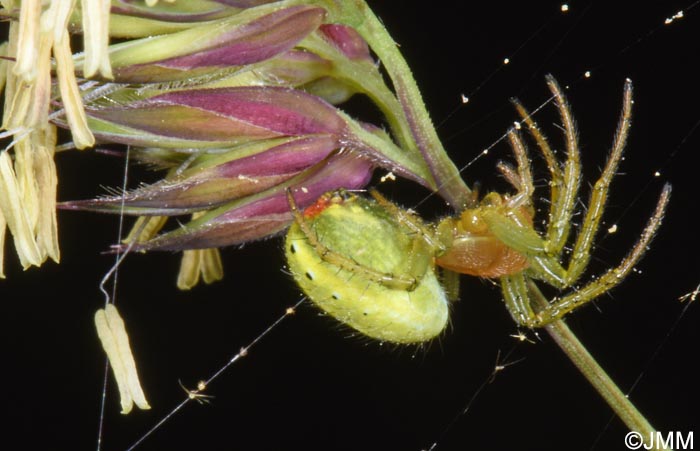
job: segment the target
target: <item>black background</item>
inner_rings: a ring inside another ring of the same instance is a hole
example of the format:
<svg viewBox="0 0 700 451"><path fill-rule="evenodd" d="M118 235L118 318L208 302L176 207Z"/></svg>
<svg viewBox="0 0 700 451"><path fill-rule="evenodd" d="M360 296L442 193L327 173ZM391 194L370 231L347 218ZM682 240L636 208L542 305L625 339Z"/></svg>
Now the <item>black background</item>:
<svg viewBox="0 0 700 451"><path fill-rule="evenodd" d="M626 157L615 180L604 226L619 224L616 235L601 234L591 273L615 265L633 244L651 212L663 182L671 182L675 189L665 224L639 269L612 293L570 316L567 322L625 391L642 375L630 398L660 431L698 431L698 303L686 308L677 299L700 284L697 214L700 132L691 132L700 119L699 102L700 8L688 10L684 19L664 27L663 20L692 2L617 2L613 10L599 2L572 2L565 16L555 2L468 2L371 2L409 61L448 151L457 163L465 164L502 135L515 118L507 99L516 95L533 109L548 98L543 74L552 73L566 86L580 130L585 179L593 181L610 145L620 108L623 81L627 76L636 83L634 123ZM495 285L467 276L462 281L462 300L454 306L451 329L437 342L422 348L385 346L358 337L306 304L207 389L213 404L187 406L144 443L140 449L343 450L421 450L438 441L437 449L623 450L626 429L610 410L545 334L537 344L518 343L509 335L517 333ZM22 272L7 246L6 280L0 284L2 372L2 443L16 437L25 449L95 449L104 362L91 317L104 302L97 285L114 258L100 253L116 240L117 218L84 213L59 212L62 263ZM223 251L226 280L182 294L174 286L180 256L164 253L130 256L120 270L118 304L128 327L151 410L120 416L115 386L108 386L103 450L124 450L185 396L177 379L190 386L207 377L301 297L285 270L280 238ZM59 156L60 200L90 197L121 184L122 168L118 159L78 152ZM494 169L497 161L511 156L503 143L462 173L469 184L480 181L485 189L508 189ZM499 351L511 361L523 360L501 371L450 429L443 432L492 372ZM427 193L407 182L381 186L385 194L410 206ZM554 141L560 137L551 105L537 119ZM438 200L420 207L428 219L448 212ZM156 177L140 168L132 170L132 184ZM363 102L353 102L353 114L362 114ZM547 172L539 165L535 176L541 183ZM470 95L469 105L460 106L460 94Z"/></svg>

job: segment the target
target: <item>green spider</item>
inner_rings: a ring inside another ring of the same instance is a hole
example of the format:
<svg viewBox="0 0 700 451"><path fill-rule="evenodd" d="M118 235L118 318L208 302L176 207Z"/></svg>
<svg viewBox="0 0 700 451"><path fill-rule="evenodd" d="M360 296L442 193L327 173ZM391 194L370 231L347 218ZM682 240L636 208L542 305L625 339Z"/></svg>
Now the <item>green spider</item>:
<svg viewBox="0 0 700 451"><path fill-rule="evenodd" d="M516 100L515 107L541 151L550 173L550 205L546 229L540 233L533 226L533 180L525 146L517 130L510 130L508 136L517 164L516 168L501 162L497 168L517 191L513 196L489 192L477 206L429 225L411 212L400 208L372 190L372 199L341 191L328 193L303 212L299 212L290 191L288 197L295 221L288 233L285 246L288 263L294 278L308 297L321 308L340 321L373 338L400 343L422 342L439 335L447 324L449 297L445 292L454 292L455 273L491 278L499 278L506 306L519 326L534 328L546 325L594 299L620 283L639 261L661 223L670 195L670 185L664 186L655 211L637 242L620 264L582 286L577 285L590 260L595 236L599 228L610 185L621 158L631 122L632 86L629 80L625 83L623 107L612 149L607 162L593 188L583 221L567 262L561 262L569 238L581 177L580 158L573 117L561 89L551 76L546 80L557 104L565 135L566 153L563 163L558 161L547 140L526 110ZM535 307L531 298L535 279L565 292L543 308Z"/></svg>

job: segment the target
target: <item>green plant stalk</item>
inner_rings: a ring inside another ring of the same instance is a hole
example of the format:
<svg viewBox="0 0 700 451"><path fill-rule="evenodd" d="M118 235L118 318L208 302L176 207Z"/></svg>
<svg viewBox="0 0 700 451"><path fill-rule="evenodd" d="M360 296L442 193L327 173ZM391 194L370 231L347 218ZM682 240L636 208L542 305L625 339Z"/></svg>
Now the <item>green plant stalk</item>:
<svg viewBox="0 0 700 451"><path fill-rule="evenodd" d="M358 149L368 148L378 150L380 154L387 158L382 162L383 166L390 167L397 164L403 168L400 175L415 181L420 184L428 188L433 188L431 175L420 154L413 152L406 152L404 148L399 147L387 136L383 137L366 130L358 123L344 113L338 112L344 118L355 141L347 143L352 147ZM403 171L407 169L407 173Z"/></svg>
<svg viewBox="0 0 700 451"><path fill-rule="evenodd" d="M384 115L398 145L406 151L420 155L420 151L416 148L411 130L402 113L402 107L392 92L386 85L379 72L373 67L366 67L372 63L364 61L358 62L338 57L336 50L315 35L311 35L302 42L300 46L334 63L333 76L348 83L356 90L368 96Z"/></svg>
<svg viewBox="0 0 700 451"><path fill-rule="evenodd" d="M475 206L477 198L461 177L459 171L447 154L434 128L411 70L384 26L364 0L343 1L323 0L316 0L315 3L325 7L329 13L329 20L351 26L364 38L383 65L391 80L398 99L402 107L404 119L411 131L413 138L429 167L437 187L437 191L454 210L459 212L466 208ZM292 3L301 0L287 0Z"/></svg>
<svg viewBox="0 0 700 451"><path fill-rule="evenodd" d="M597 362L563 320L557 320L543 327L582 374L604 399L616 414L626 425L630 430L640 433L645 440L645 449L650 449L647 440L657 432L648 421L625 395ZM548 302L537 286L529 280L528 288L536 308L540 309L548 307ZM656 448L652 449L667 450L667 448Z"/></svg>
<svg viewBox="0 0 700 451"><path fill-rule="evenodd" d="M364 38L381 61L390 77L410 127L413 133L415 142L425 158L438 185L438 192L454 210L459 211L474 205L475 201L473 193L462 179L458 170L445 151L432 123L415 80L407 63L399 51L397 46L381 22L363 0L357 0L356 4L362 13L364 20L356 29Z"/></svg>

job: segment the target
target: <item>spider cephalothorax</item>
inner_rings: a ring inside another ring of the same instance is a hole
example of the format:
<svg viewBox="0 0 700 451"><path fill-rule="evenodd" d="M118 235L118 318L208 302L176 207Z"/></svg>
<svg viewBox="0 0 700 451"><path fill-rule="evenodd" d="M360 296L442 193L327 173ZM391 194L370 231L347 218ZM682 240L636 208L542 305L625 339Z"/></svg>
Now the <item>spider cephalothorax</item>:
<svg viewBox="0 0 700 451"><path fill-rule="evenodd" d="M524 270L529 266L527 256L504 243L491 229L489 218L494 216L509 217L524 227L532 227L532 218L533 214L529 205L511 206L509 200L497 193L493 192L486 195L478 207L466 209L459 215L441 220L436 227L437 234L444 250L436 255L436 264L441 267L459 273L488 278L495 278L516 273Z"/></svg>
<svg viewBox="0 0 700 451"><path fill-rule="evenodd" d="M524 108L516 101L516 107L543 155L551 175L550 206L545 228L540 233L533 225L533 181L525 145L515 129L507 134L517 162L517 168L501 163L498 168L517 191L514 195L487 194L478 205L433 224L426 224L414 214L393 204L372 190L372 200L342 192L330 193L303 213L297 211L292 193L288 197L296 220L287 237L287 258L293 275L309 298L337 319L374 338L398 342L420 342L440 334L447 320L446 296L436 277L437 267L447 274L458 273L500 280L506 306L517 323L526 327L540 327L557 319L606 292L621 282L639 260L660 224L670 195L670 185L665 185L655 211L638 241L622 263L580 287L576 285L588 264L605 205L610 184L620 161L630 125L632 98L631 81L626 81L622 113L610 155L599 179L595 182L578 235L571 241L569 237L581 176L580 160L573 119L563 93L552 77L547 82L559 109L566 142L565 160L560 163L547 140ZM565 292L544 306L536 306L531 299L535 279ZM570 258L562 260L567 245L572 247Z"/></svg>

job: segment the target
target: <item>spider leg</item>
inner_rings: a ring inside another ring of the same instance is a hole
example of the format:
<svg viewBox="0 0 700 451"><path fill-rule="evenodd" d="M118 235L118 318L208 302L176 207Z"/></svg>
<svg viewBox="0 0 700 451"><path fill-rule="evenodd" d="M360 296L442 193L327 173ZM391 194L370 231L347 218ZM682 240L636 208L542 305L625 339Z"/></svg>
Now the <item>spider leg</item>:
<svg viewBox="0 0 700 451"><path fill-rule="evenodd" d="M599 277L574 292L552 302L549 307L537 314L537 325L543 325L562 317L569 312L592 300L616 286L629 274L642 257L652 239L662 222L671 194L671 184L666 184L661 193L654 213L650 218L640 238L629 253L618 266L609 270Z"/></svg>
<svg viewBox="0 0 700 451"><path fill-rule="evenodd" d="M315 248L316 252L321 259L330 264L353 273L360 274L367 279L381 284L389 288L410 291L415 289L422 276L426 271L429 264L429 259L418 259L410 258L409 260L414 264L416 260L423 261L427 261L421 274L420 268L415 268L415 272L421 276L417 278L411 274L396 274L383 272L359 263L353 259L342 254L334 251L322 243L301 212L299 211L291 191L287 188L287 199L293 216L297 224L311 246ZM414 248L417 242L423 242L420 240L414 240ZM413 248L412 252L418 251Z"/></svg>
<svg viewBox="0 0 700 451"><path fill-rule="evenodd" d="M554 180L551 196L554 201L550 209L550 219L546 238L538 245L528 244L527 248L515 248L530 255L531 274L558 288L570 287L578 280L588 264L595 235L599 227L611 183L621 158L631 123L632 89L631 81L627 80L624 87L623 107L611 153L600 177L594 186L588 208L570 260L566 269L558 261L569 235L574 205L578 191L580 180L580 159L575 130L575 124L568 105L561 89L552 76L547 76L547 83L556 100L566 137L567 157L564 167L561 195L555 187L558 181ZM525 121L543 153L554 179L560 177L553 154L546 139L532 120L525 116ZM515 155L522 152L519 142L511 140ZM519 109L521 116L527 113L521 105ZM526 243L516 236L515 242ZM534 243L534 237L530 237L527 242Z"/></svg>
<svg viewBox="0 0 700 451"><path fill-rule="evenodd" d="M460 298L460 284L461 274L453 271L446 268L439 268L439 279L442 286L445 292L447 299L451 302L457 302Z"/></svg>
<svg viewBox="0 0 700 451"><path fill-rule="evenodd" d="M560 164L546 137L541 131L529 112L517 100L513 100L515 107L536 143L546 162L551 175L550 188L550 208L548 220L548 229L546 233L546 254L558 259L563 250L569 235L572 215L579 188L581 170L575 123L568 104L561 88L552 76L548 75L546 79L549 88L556 102L564 130L566 143L566 160L562 171Z"/></svg>
<svg viewBox="0 0 700 451"><path fill-rule="evenodd" d="M547 242L529 225L519 220L515 212L508 217L497 211L482 211L482 217L487 223L491 232L503 243L517 251L528 256L530 265L529 274L538 279L543 280L549 284L558 288L566 288L564 281L566 272L557 259L547 254Z"/></svg>
<svg viewBox="0 0 700 451"><path fill-rule="evenodd" d="M500 278L501 286L506 306L512 317L517 324L530 328L537 327L537 316L532 307L529 298L524 273L519 273L513 275L505 276Z"/></svg>
<svg viewBox="0 0 700 451"><path fill-rule="evenodd" d="M535 308L531 302L528 284L535 283L530 279L539 279L559 289L571 287L581 276L588 264L595 236L599 228L610 186L620 161L631 124L632 86L628 79L625 84L623 106L611 152L600 176L593 187L585 216L573 248L573 252L566 269L559 261L568 237L581 177L580 158L573 119L562 91L553 78L548 77L547 82L557 104L565 133L567 154L562 170L547 140L522 105L515 101L516 108L542 152L552 177L549 222L545 237L541 237L530 225L520 221L514 209L505 215L496 211L483 213L492 233L507 245L529 257L530 266L525 272L501 277L501 283L505 302L514 319L520 324L531 328L546 325L608 291L622 281L640 260L661 223L671 192L670 184L665 186L660 196L654 213L650 218L641 236L630 252L617 267L610 269L601 276L573 292L554 300L545 309ZM499 167L508 180L522 192L526 191L525 181L529 174L529 162L524 158L525 148L517 134L510 133L510 142L519 165L518 174L510 167Z"/></svg>
<svg viewBox="0 0 700 451"><path fill-rule="evenodd" d="M535 313L530 301L529 290L526 283L531 283L522 273L500 278L505 303L515 321L524 326L531 328L541 327L563 317L568 313L592 300L616 286L629 274L642 257L654 235L660 226L671 194L671 186L667 184L664 187L660 196L654 213L650 218L640 238L629 253L618 266L609 270L596 279L572 293L555 300L545 308Z"/></svg>
<svg viewBox="0 0 700 451"><path fill-rule="evenodd" d="M531 113L523 106L519 100L514 98L511 101L522 120L528 128L530 135L534 138L537 145L543 155L548 168L550 172L551 181L550 182L550 205L556 204L559 198L564 182L562 173L559 162L553 152L545 135L540 131L539 127L532 117ZM552 223L552 215L553 211L550 209L548 222Z"/></svg>
<svg viewBox="0 0 700 451"><path fill-rule="evenodd" d="M572 222L573 212L578 195L581 175L581 167L580 154L576 132L576 126L568 103L561 88L553 77L550 75L545 78L549 87L556 100L557 106L565 133L566 147L566 160L564 164L562 196L552 206L552 219L548 226L547 237L547 253L559 259L568 239Z"/></svg>
<svg viewBox="0 0 700 451"><path fill-rule="evenodd" d="M370 194L377 202L384 209L401 225L408 229L407 232L415 236L412 242L412 249L409 251L411 256L420 255L433 255L444 250L443 246L435 237L435 235L431 229L423 223L421 219L410 211L402 209L392 202L386 199L380 192L373 188L369 190ZM410 258L406 260L409 266L406 270L407 274L419 281L430 268L432 264L432 259L424 258ZM455 296L458 296L459 290L458 280L455 288L457 289ZM456 284L452 284L453 290Z"/></svg>
<svg viewBox="0 0 700 451"><path fill-rule="evenodd" d="M566 283L571 286L580 276L588 265L595 235L599 227L600 222L607 199L610 184L615 174L623 152L631 124L632 94L632 85L631 80L627 79L624 88L622 113L618 124L617 131L609 158L600 177L596 182L592 191L586 214L576 241L571 259L568 266Z"/></svg>
<svg viewBox="0 0 700 451"><path fill-rule="evenodd" d="M373 188L368 191L372 197L400 223L408 228L413 234L420 236L423 241L429 246L439 251L443 251L444 249L441 243L436 240L434 234L429 227L424 224L422 220L409 210L402 209L395 204L384 197L380 192Z"/></svg>
<svg viewBox="0 0 700 451"><path fill-rule="evenodd" d="M511 165L503 161L499 161L496 167L501 173L504 178L514 187L519 191L522 189L522 182L517 170Z"/></svg>
<svg viewBox="0 0 700 451"><path fill-rule="evenodd" d="M558 261L559 248L556 256L550 255L551 242L540 237L529 225L517 220L517 216L511 214L513 221L508 225L504 218L494 215L489 222L493 232L502 240L517 250L530 256L531 272L552 285L561 288L565 288L566 271ZM530 164L526 154L526 148L518 133L512 130L508 134L511 146L516 157L518 168L517 182L519 182L520 192L510 202L530 202L534 191L533 181L530 169ZM564 183L564 195L560 199L567 200L570 195L569 184ZM550 217L561 209L557 204L552 207L556 211L550 210ZM498 168L507 175L511 171L504 166ZM550 148L547 143L544 152L553 155ZM563 229L549 227L548 233ZM510 208L516 207L520 203L510 203ZM550 168L550 172L559 172L557 168ZM565 210L567 214L571 215L571 209ZM514 229L520 228L519 233L514 233ZM515 177L514 173L506 176L511 178ZM544 135L540 135L540 140L545 140ZM561 233L568 234L568 228ZM570 217L565 223L570 223ZM495 225L498 221L501 225Z"/></svg>
<svg viewBox="0 0 700 451"><path fill-rule="evenodd" d="M547 83L556 101L566 138L566 159L563 170L546 138L528 112L517 100L513 100L515 107L543 155L551 174L550 193L550 207L548 225L545 237L541 237L527 224L523 224L515 218L505 218L495 215L487 219L494 234L506 244L518 251L527 254L530 258L530 274L558 288L568 288L567 270L558 262L569 236L575 202L577 197L580 181L580 159L573 117L563 92L553 77L547 76ZM534 191L529 162L524 144L517 133L510 131L509 140L518 164L518 174L517 179L511 168L501 165L498 169L521 191L512 200L523 201L521 193L529 193L528 200Z"/></svg>
<svg viewBox="0 0 700 451"><path fill-rule="evenodd" d="M499 169L504 173L511 183L518 189L518 193L508 201L508 206L512 209L523 205L527 205L531 203L531 199L534 193L533 178L531 173L530 164L525 145L522 140L519 133L512 128L508 133L509 142L515 156L517 165L517 181L515 175L510 171L506 165L499 165Z"/></svg>
<svg viewBox="0 0 700 451"><path fill-rule="evenodd" d="M665 184L655 209L638 241L629 253L618 266L609 270L596 279L572 293L555 300L545 308L536 313L531 304L527 283L534 283L527 280L523 273L501 277L501 284L505 303L514 320L520 325L530 328L541 327L563 317L568 313L587 303L618 285L632 270L642 257L655 234L661 225L671 194L671 185Z"/></svg>

